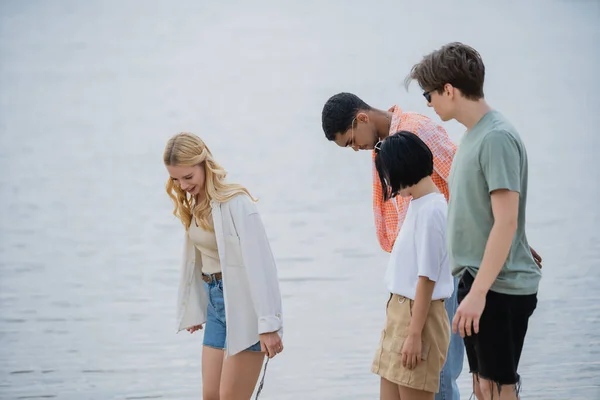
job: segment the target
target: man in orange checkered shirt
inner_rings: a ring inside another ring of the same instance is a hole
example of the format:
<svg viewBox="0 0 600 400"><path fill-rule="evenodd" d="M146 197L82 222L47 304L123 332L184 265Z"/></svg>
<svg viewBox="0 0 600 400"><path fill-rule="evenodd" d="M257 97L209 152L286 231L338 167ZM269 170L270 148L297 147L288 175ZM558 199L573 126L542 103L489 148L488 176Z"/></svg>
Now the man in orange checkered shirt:
<svg viewBox="0 0 600 400"><path fill-rule="evenodd" d="M396 105L385 111L373 108L352 93L339 93L330 98L323 107L322 116L322 127L328 140L333 141L339 146L352 148L356 151L361 150L373 150L378 142L401 130L413 132L431 148L433 156L434 170L432 178L439 190L449 200L448 179L453 158L457 148L451 141L444 128L427 117L416 113L404 112ZM406 216L410 199L398 196L386 202L383 201L382 189L376 169L373 164L373 207L377 236L382 249L390 253ZM452 334L446 361L440 376L440 389L435 398L457 400L461 398L456 381L462 370L464 355L464 343L459 334ZM456 277L453 296L444 302L451 324L458 305L456 297L457 283Z"/></svg>

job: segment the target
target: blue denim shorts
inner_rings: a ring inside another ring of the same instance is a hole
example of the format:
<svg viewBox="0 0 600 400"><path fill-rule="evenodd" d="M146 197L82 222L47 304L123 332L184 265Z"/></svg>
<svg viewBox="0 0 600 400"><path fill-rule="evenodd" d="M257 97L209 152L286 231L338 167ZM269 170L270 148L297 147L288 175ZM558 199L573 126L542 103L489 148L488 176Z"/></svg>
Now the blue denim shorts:
<svg viewBox="0 0 600 400"><path fill-rule="evenodd" d="M223 280L214 280L210 283L204 283L209 299L207 315L207 319L204 330L204 334L203 345L218 349L225 349L226 345L226 320L224 299L223 292ZM245 350L257 352L261 352L261 346L259 341Z"/></svg>

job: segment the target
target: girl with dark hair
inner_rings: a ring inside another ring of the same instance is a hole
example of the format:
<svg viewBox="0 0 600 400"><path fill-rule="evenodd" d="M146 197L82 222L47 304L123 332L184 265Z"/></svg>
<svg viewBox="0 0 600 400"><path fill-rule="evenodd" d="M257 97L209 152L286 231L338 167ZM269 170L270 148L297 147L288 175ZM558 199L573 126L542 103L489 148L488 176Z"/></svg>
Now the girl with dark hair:
<svg viewBox="0 0 600 400"><path fill-rule="evenodd" d="M390 295L386 311L386 321L371 371L381 376L381 400L422 399L432 400L439 389L441 371L446 359L450 338L450 325L444 301L452 296L454 288L446 245L446 229L447 203L444 195L440 193L431 177L433 170L433 154L420 138L411 132L400 131L375 145L375 164L383 190L384 201L398 196L411 198L403 227L395 241L386 273L385 282Z"/></svg>

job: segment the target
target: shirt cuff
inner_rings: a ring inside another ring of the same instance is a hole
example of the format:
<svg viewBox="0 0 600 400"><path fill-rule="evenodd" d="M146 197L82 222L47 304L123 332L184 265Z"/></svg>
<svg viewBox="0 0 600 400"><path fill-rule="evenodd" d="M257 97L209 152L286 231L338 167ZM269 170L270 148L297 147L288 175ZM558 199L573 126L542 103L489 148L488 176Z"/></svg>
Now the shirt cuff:
<svg viewBox="0 0 600 400"><path fill-rule="evenodd" d="M271 316L260 317L258 321L258 329L260 334L279 331L282 327L282 318L280 313L275 315Z"/></svg>

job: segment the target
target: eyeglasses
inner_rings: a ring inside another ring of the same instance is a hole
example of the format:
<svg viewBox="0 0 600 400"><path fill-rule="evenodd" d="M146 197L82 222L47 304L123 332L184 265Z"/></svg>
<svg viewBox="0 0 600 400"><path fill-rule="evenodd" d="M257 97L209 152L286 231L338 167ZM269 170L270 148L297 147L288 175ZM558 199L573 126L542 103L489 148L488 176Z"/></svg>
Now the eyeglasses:
<svg viewBox="0 0 600 400"><path fill-rule="evenodd" d="M354 144L354 124L356 120L356 117L354 117L351 123L351 140L349 144L349 145L351 148Z"/></svg>
<svg viewBox="0 0 600 400"><path fill-rule="evenodd" d="M375 154L378 154L380 152L383 141L381 140L379 141L375 144L374 149Z"/></svg>

